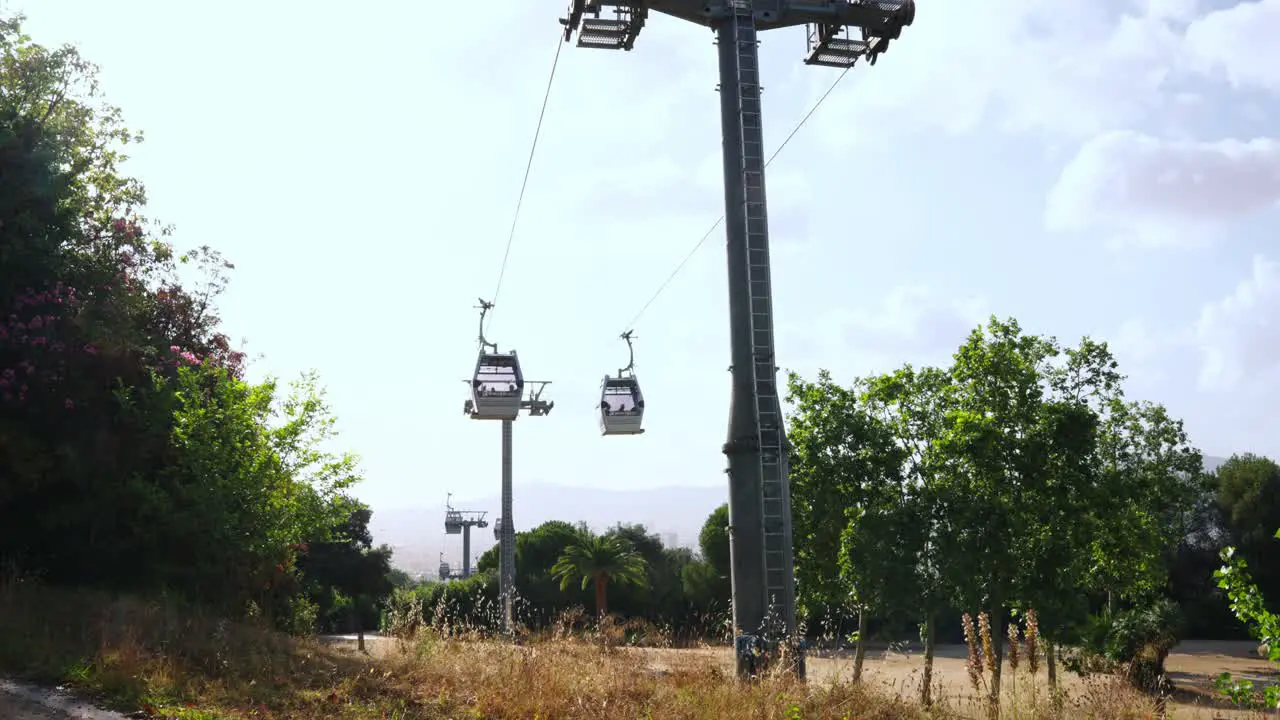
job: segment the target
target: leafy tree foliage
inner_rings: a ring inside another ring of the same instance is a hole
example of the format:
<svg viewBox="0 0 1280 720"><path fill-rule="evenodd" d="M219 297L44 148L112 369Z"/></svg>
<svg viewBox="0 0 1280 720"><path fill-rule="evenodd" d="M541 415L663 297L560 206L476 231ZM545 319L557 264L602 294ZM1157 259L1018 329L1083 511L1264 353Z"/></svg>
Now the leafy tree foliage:
<svg viewBox="0 0 1280 720"><path fill-rule="evenodd" d="M71 48L45 49L23 33L20 17L0 20L0 561L14 571L59 584L93 585L116 590L168 594L230 613L265 612L292 629L307 630L310 604L301 587L327 581L305 577L297 562L305 543L345 542L337 529L355 506L347 491L360 479L354 458L326 451L335 421L315 377L308 374L283 391L273 379L254 384L244 378L245 355L232 347L215 311L233 266L209 247L178 254L168 240L169 230L146 218L143 185L119 171L128 146L141 140L99 96L95 67ZM383 593L378 581L365 579L368 594ZM339 593L355 586L334 578ZM372 574L387 571L385 556Z"/></svg>
<svg viewBox="0 0 1280 720"><path fill-rule="evenodd" d="M1280 598L1280 544L1275 542L1273 529L1280 526L1280 465L1269 458L1249 454L1230 457L1216 472L1216 497L1226 537L1224 542L1234 548L1234 553L1252 569L1252 578L1263 596L1270 598Z"/></svg>
<svg viewBox="0 0 1280 720"><path fill-rule="evenodd" d="M729 524L728 504L724 503L716 508L708 517L700 531L699 538L699 548L706 563L719 575L728 578L731 572L730 545L728 530Z"/></svg>
<svg viewBox="0 0 1280 720"><path fill-rule="evenodd" d="M579 583L584 590L589 586L594 588L595 608L598 615L603 617L607 612L607 589L610 584L644 586L647 579L646 575L647 565L643 556L620 535L599 535L584 531L567 547L551 569L552 576L560 580L562 590L567 590L573 583Z"/></svg>
<svg viewBox="0 0 1280 720"><path fill-rule="evenodd" d="M323 627L330 630L352 630L362 635L364 628L377 626L376 601L391 594L393 587L390 564L391 550L386 545L375 548L368 526L372 513L365 505L354 504L346 519L331 531L327 540L309 544L303 548L298 564L307 582L308 595L316 603Z"/></svg>
<svg viewBox="0 0 1280 720"><path fill-rule="evenodd" d="M608 614L662 629L666 638L682 642L721 637L728 612L728 576L720 576L711 564L688 548L666 546L642 525L615 525L600 534L593 533L582 523L552 521L516 534L517 610L521 624L534 629L552 627L581 608L600 608L599 583L603 571L604 609ZM388 615L399 617L417 612L425 622L434 620L481 629L494 629L500 625L493 603L497 596L497 547L481 556L475 576L466 580L425 583L396 595ZM705 525L723 530L727 517L723 506L710 514Z"/></svg>
<svg viewBox="0 0 1280 720"><path fill-rule="evenodd" d="M1280 616L1268 608L1266 599L1249 571L1248 561L1237 554L1235 547L1229 546L1222 550L1220 555L1223 565L1214 573L1214 577L1230 599L1232 612L1262 644L1260 648L1272 664L1280 665ZM1216 680L1218 690L1241 706L1257 704L1253 682L1247 679L1237 680L1224 671ZM1269 709L1280 709L1280 686L1272 684L1263 688L1261 705ZM1255 471L1266 468L1265 463L1255 462L1260 459L1248 455L1244 459ZM1280 529L1272 537L1280 539Z"/></svg>
<svg viewBox="0 0 1280 720"><path fill-rule="evenodd" d="M1206 488L1200 453L1190 446L1181 424L1157 404L1126 401L1118 368L1106 345L1087 338L1068 348L1054 338L1026 334L1016 321L992 319L972 332L945 368L906 368L840 386L824 371L813 381L790 377L797 569L803 609L812 616L824 605L854 604L884 621L905 612L925 629L927 674L936 618L942 613L989 612L992 636L1001 637L1009 615L1034 607L1046 641L1074 644L1091 639L1090 628L1103 628L1097 643L1152 660L1156 673L1181 624L1175 606L1161 600L1181 547L1203 524L1194 511ZM994 698L999 692L998 669L989 686ZM1090 612L1099 612L1107 622L1089 621Z"/></svg>
<svg viewBox="0 0 1280 720"><path fill-rule="evenodd" d="M700 558L691 558L689 563L683 566L681 578L684 591L693 613L714 613L718 611L728 611L731 606L731 571L728 526L728 506L726 502L711 512L700 531L699 538Z"/></svg>
<svg viewBox="0 0 1280 720"><path fill-rule="evenodd" d="M795 405L790 432L797 577L800 606L814 619L849 609L858 615L858 650L854 674L860 678L869 613L887 617L895 614L895 602L916 595L915 570L920 558L920 519L912 515L919 509L904 483L905 454L882 415L875 414L861 387L843 388L833 382L828 372L820 372L817 381L809 384L793 373L789 378L789 401Z"/></svg>

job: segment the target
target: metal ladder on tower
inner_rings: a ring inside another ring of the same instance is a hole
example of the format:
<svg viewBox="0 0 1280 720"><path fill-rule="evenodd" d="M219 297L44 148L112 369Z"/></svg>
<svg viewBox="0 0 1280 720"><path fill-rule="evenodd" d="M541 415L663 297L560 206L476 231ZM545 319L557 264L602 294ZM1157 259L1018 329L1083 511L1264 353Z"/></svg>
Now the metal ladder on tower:
<svg viewBox="0 0 1280 720"><path fill-rule="evenodd" d="M775 358L765 185L761 98L757 34L751 0L731 0L729 4L736 18L734 39L737 47L745 197L744 208L749 270L754 381L756 393L756 417L761 463L762 509L766 604L771 621L767 633L773 637L794 631L794 597L789 498L784 451L785 435L778 391Z"/></svg>

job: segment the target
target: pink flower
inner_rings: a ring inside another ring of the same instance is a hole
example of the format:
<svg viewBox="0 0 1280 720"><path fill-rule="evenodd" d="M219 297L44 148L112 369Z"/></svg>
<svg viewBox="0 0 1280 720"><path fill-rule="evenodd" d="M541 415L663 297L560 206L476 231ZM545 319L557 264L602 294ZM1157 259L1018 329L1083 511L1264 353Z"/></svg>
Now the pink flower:
<svg viewBox="0 0 1280 720"><path fill-rule="evenodd" d="M74 409L75 405L74 401L70 398L67 398L64 402L65 408L69 410Z"/></svg>

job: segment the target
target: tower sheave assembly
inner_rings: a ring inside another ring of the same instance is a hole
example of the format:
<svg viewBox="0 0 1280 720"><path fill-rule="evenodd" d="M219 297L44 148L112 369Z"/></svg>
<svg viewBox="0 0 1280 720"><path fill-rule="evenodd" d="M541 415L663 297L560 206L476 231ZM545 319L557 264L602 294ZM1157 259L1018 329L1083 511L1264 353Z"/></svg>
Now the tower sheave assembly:
<svg viewBox="0 0 1280 720"><path fill-rule="evenodd" d="M486 513L482 511L463 511L454 509L448 499L446 505L445 528L446 534L454 535L461 534L463 542L463 563L460 577L464 579L471 576L471 529L474 527L482 529L488 527L489 523L485 518Z"/></svg>
<svg viewBox="0 0 1280 720"><path fill-rule="evenodd" d="M725 219L730 315L732 394L727 442L722 449L728 460L733 613L739 675L750 675L759 670L757 648L771 649L796 637L795 587L785 429L777 385L766 200L757 31L805 25L808 45L805 64L850 68L862 57L872 64L915 18L914 0L572 0L562 22L566 43L578 32L578 47L631 50L651 11L709 27L717 36L725 193ZM796 672L803 675L803 657L796 651Z"/></svg>

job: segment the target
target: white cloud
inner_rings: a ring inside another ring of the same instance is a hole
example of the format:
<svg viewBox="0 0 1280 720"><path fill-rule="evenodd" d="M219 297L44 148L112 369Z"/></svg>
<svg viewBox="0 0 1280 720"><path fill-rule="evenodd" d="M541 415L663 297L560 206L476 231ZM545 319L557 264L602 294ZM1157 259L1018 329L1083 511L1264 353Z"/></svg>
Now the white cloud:
<svg viewBox="0 0 1280 720"><path fill-rule="evenodd" d="M1198 107L1188 102L1183 80L1224 77L1238 88L1280 89L1280 0L1257 0L1210 12L1203 0L1081 0L1065 5L1054 0L972 0L968 2L930 3L875 68L859 67L848 82L854 87L836 94L828 103L838 107L815 121L834 144L846 144L927 127L957 133L972 131L986 124L1013 131L1027 131L1082 139L1109 130L1154 124L1161 133L1180 126ZM822 91L831 78L813 75L810 96ZM851 121L860 125L857 133L848 130Z"/></svg>
<svg viewBox="0 0 1280 720"><path fill-rule="evenodd" d="M780 326L780 345L790 351L782 364L803 374L825 366L839 377L889 371L904 364L944 364L971 331L989 315L987 300L977 297L957 298L945 297L921 283L897 286L875 304L834 308L802 325Z"/></svg>
<svg viewBox="0 0 1280 720"><path fill-rule="evenodd" d="M1121 360L1122 368L1126 368L1129 363L1144 364L1150 362L1157 354L1162 341L1147 322L1139 318L1133 318L1122 323L1113 336L1108 339L1108 343L1113 352Z"/></svg>
<svg viewBox="0 0 1280 720"><path fill-rule="evenodd" d="M1152 323L1142 318L1132 318L1123 322L1114 332L1105 338L1119 364L1120 371L1126 376L1128 387L1144 394L1149 389L1163 385L1175 377L1185 377L1188 372L1194 373L1195 357L1194 352L1196 347L1185 326L1173 329Z"/></svg>
<svg viewBox="0 0 1280 720"><path fill-rule="evenodd" d="M1280 0L1258 0L1253 2L1243 2L1229 8L1212 12L1191 24L1186 33L1187 50L1202 71L1223 72L1233 86L1240 88L1249 87L1280 92L1280 43L1275 42L1280 35Z"/></svg>
<svg viewBox="0 0 1280 720"><path fill-rule="evenodd" d="M1131 131L1104 133L1085 143L1063 170L1047 201L1046 226L1055 231L1106 230L1147 245L1166 244L1204 238L1221 223L1272 207L1280 200L1280 141L1269 138L1204 142L1159 139Z"/></svg>
<svg viewBox="0 0 1280 720"><path fill-rule="evenodd" d="M858 309L848 313L843 323L843 339L857 347L867 348L877 353L892 354L930 355L939 351L952 352L973 328L987 316L986 301L980 298L955 299L942 297L922 284L898 286L876 307Z"/></svg>
<svg viewBox="0 0 1280 720"><path fill-rule="evenodd" d="M1258 256L1253 261L1251 274L1239 283L1233 293L1205 307L1194 327L1195 339L1201 351L1200 383L1202 388L1217 390L1234 389L1246 381L1255 382L1261 378L1275 375L1280 369L1280 263Z"/></svg>
<svg viewBox="0 0 1280 720"><path fill-rule="evenodd" d="M1141 4L1145 15L1156 18L1174 20L1187 20L1194 17L1198 12L1200 4L1199 0L1142 0Z"/></svg>
<svg viewBox="0 0 1280 720"><path fill-rule="evenodd" d="M847 130L850 118L873 125L860 136L923 126L965 133L990 120L1007 129L1084 137L1109 129L1131 125L1161 109L1160 118L1169 117L1178 110L1164 92L1166 81L1182 64L1180 23L1195 6L1185 0L1149 0L1142 12L1125 13L1125 6L1112 0L1079 0L1068 7L1054 0L976 0L930 3L875 68L858 67L854 89L834 95L830 103L842 106L819 121L829 135L839 138L859 137ZM815 88L831 81L827 78L814 79Z"/></svg>

